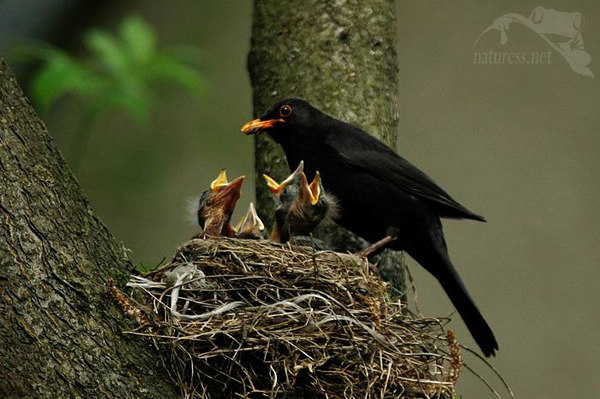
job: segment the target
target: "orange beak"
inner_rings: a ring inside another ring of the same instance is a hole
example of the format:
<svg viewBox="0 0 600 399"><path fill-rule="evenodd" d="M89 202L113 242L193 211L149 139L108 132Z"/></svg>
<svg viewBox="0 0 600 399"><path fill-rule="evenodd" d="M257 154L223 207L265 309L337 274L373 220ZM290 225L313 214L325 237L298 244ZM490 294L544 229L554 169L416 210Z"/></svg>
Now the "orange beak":
<svg viewBox="0 0 600 399"><path fill-rule="evenodd" d="M247 135L255 134L259 132L273 127L276 123L285 121L282 119L272 119L263 121L259 119L255 119L245 124L242 128L241 132Z"/></svg>
<svg viewBox="0 0 600 399"><path fill-rule="evenodd" d="M280 184L276 182L273 178L265 174L262 175L266 181L267 185L269 189L274 195L279 196L287 186L291 183L301 174L303 174L303 167L304 163L301 161L298 166L296 170L289 176Z"/></svg>
<svg viewBox="0 0 600 399"><path fill-rule="evenodd" d="M269 176L265 174L263 174L263 178L264 178L270 191L277 196L281 194L281 192L285 189L285 185L279 183Z"/></svg>

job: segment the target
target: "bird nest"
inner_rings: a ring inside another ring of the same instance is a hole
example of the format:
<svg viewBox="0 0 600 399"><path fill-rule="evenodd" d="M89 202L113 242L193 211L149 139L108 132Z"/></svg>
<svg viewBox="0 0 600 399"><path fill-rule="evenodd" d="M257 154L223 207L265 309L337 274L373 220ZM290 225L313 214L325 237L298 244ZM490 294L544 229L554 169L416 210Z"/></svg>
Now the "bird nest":
<svg viewBox="0 0 600 399"><path fill-rule="evenodd" d="M222 397L307 397L322 398L453 397L455 383L461 367L460 352L451 331L444 332L445 320L418 317L409 312L403 304L390 300L386 284L374 275L373 266L352 255L252 240L221 238L193 239L179 249L172 262L144 276L133 276L128 285L141 289L142 297L151 302L151 317L129 310L144 326L131 333L150 337L170 349L171 374L182 388L185 397L215 398Z"/></svg>

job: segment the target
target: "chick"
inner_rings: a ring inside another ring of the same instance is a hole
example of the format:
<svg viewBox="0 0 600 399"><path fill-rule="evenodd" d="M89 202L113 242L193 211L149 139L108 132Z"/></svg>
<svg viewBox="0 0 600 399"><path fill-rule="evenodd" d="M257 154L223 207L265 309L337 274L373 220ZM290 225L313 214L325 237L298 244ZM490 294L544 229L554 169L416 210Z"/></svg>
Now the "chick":
<svg viewBox="0 0 600 399"><path fill-rule="evenodd" d="M263 175L275 201L275 222L270 237L271 241L285 243L295 236L308 236L319 224L325 217L330 216L332 211L336 208L335 199L324 191L319 171L315 173L314 180L309 184L306 176L303 172L304 163L301 161L297 169L280 184L267 175Z"/></svg>
<svg viewBox="0 0 600 399"><path fill-rule="evenodd" d="M203 229L204 235L233 237L235 232L231 222L231 216L234 210L236 204L241 194L241 189L245 176L243 175L230 182L227 181L226 171L224 168L217 178L211 183L210 188L206 190L201 194L197 213L198 217L198 222Z"/></svg>

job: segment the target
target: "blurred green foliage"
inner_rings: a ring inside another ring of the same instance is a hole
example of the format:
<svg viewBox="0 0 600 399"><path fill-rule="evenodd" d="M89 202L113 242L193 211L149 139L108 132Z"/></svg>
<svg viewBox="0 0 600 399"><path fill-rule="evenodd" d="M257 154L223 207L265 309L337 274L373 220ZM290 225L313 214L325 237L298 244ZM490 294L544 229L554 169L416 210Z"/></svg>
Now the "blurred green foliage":
<svg viewBox="0 0 600 399"><path fill-rule="evenodd" d="M64 94L71 94L81 101L83 113L79 130L74 137L70 155L72 168L77 171L91 128L103 112L117 108L122 109L141 125L147 123L153 100L156 96L156 83L174 83L188 90L194 95L201 96L205 93L205 83L198 68L203 59L200 49L192 46L175 46L158 48L156 34L153 28L139 16L129 16L122 21L117 36L103 30L95 29L90 30L84 35L83 44L89 55L82 57L76 57L60 49L44 43L29 43L18 49L16 54L21 60L41 60L41 66L32 77L29 94L37 110L44 115Z"/></svg>

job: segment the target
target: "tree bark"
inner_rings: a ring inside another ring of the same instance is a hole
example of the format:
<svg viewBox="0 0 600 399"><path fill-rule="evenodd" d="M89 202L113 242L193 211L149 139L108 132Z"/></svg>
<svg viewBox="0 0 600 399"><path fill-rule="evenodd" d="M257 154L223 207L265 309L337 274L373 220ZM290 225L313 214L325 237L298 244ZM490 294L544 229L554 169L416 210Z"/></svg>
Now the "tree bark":
<svg viewBox="0 0 600 399"><path fill-rule="evenodd" d="M395 3L391 0L312 0L292 2L283 2L275 0L255 0L251 46L248 63L253 90L254 116L258 117L279 100L292 97L302 98L328 114L360 127L395 148L398 124L397 102L398 76L396 37ZM261 177L264 172L279 180L288 175L289 171L282 149L265 135L255 137L256 194L260 216L268 225L272 225L273 203ZM365 244L340 227L323 229L315 234L338 249L354 251ZM400 290L405 289L400 257L387 250L380 260L384 277Z"/></svg>
<svg viewBox="0 0 600 399"><path fill-rule="evenodd" d="M119 280L134 270L123 247L119 245L93 211L41 121L35 113L4 61L0 58L0 305L1 309L0 342L0 397L142 397L161 398L178 397L178 391L171 382L153 346L147 342L124 335L122 331L133 327L109 295L105 282L109 278Z"/></svg>

